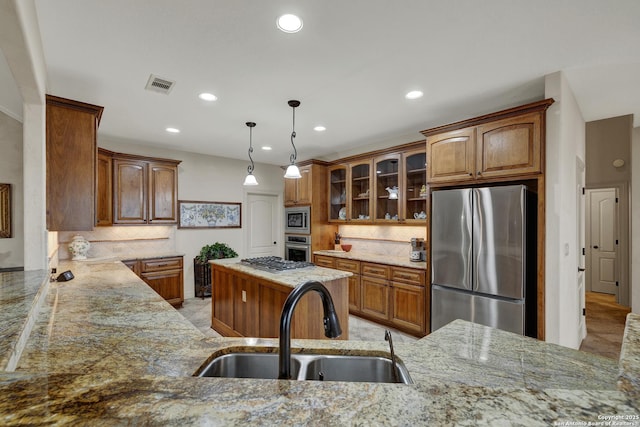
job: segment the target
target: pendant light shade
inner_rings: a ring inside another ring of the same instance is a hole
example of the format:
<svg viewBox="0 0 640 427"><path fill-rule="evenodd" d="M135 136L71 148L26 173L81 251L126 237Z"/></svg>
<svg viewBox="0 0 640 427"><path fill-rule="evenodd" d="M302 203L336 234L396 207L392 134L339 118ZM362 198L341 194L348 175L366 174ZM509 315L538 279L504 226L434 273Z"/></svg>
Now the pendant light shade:
<svg viewBox="0 0 640 427"><path fill-rule="evenodd" d="M254 186L259 185L253 173L254 167L254 163L251 155L253 151L252 144L252 130L257 124L253 122L246 122L246 126L248 126L250 130L250 146L248 151L248 155L251 163L247 168L247 175L245 178L243 185L246 186Z"/></svg>
<svg viewBox="0 0 640 427"><path fill-rule="evenodd" d="M294 138L296 137L295 126L295 108L300 105L300 101L294 100L289 100L288 105L292 107L293 113L293 123L291 137L291 143L293 148L293 152L290 157L290 164L287 169L283 178L296 179L302 178L299 170L295 163L297 156L297 151L294 142Z"/></svg>

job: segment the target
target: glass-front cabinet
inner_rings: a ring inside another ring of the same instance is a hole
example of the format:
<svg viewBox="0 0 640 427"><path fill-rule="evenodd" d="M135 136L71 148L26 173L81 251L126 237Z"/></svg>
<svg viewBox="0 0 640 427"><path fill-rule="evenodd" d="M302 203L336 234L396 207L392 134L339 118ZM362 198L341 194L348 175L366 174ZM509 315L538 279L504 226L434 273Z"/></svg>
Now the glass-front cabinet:
<svg viewBox="0 0 640 427"><path fill-rule="evenodd" d="M329 184L329 221L346 221L347 217L347 173L348 169L346 165L335 165L328 168Z"/></svg>
<svg viewBox="0 0 640 427"><path fill-rule="evenodd" d="M377 222L397 222L402 219L401 202L403 195L400 188L401 166L401 154L390 154L374 159L375 191L375 216L374 220Z"/></svg>
<svg viewBox="0 0 640 427"><path fill-rule="evenodd" d="M372 221L371 215L372 209L372 201L373 191L371 188L371 160L350 164L350 191L346 192L350 195L350 205L348 208L350 221L363 222L368 222Z"/></svg>
<svg viewBox="0 0 640 427"><path fill-rule="evenodd" d="M403 185L405 206L405 215L407 222L426 222L427 214L427 197L428 191L426 183L426 153L423 149L404 153L404 162L405 184Z"/></svg>

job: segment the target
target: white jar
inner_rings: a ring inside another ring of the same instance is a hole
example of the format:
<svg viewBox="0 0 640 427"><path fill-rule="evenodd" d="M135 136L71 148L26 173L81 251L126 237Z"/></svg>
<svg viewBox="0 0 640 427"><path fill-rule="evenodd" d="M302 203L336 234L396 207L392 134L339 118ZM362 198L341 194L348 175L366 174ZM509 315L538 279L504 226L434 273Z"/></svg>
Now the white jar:
<svg viewBox="0 0 640 427"><path fill-rule="evenodd" d="M70 243L68 247L69 251L72 256L72 260L85 260L90 247L90 243L81 235L76 235Z"/></svg>

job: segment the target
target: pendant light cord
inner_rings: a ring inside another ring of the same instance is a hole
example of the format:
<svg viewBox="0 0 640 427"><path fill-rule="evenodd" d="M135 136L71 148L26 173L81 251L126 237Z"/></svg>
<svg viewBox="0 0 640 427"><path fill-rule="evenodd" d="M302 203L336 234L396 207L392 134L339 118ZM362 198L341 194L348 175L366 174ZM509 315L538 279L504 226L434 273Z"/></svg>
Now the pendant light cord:
<svg viewBox="0 0 640 427"><path fill-rule="evenodd" d="M291 143L293 147L294 152L291 154L290 158L290 162L293 166L297 158L297 151L294 142L294 138L296 137L295 126L295 107L292 107L293 111L293 124L291 136Z"/></svg>
<svg viewBox="0 0 640 427"><path fill-rule="evenodd" d="M256 123L248 122L245 124L249 127L250 131L250 146L248 150L248 155L251 163L247 168L247 170L248 174L252 174L252 173L254 169L254 162L251 154L253 153L252 142L252 130Z"/></svg>

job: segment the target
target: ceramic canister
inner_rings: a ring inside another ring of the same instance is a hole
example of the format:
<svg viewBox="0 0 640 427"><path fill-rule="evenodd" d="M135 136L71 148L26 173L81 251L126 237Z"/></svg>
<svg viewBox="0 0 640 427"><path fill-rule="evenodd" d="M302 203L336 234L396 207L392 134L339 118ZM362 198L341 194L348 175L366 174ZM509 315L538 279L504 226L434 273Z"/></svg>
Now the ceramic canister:
<svg viewBox="0 0 640 427"><path fill-rule="evenodd" d="M90 243L81 235L76 235L70 243L68 247L69 251L72 256L72 260L83 260L87 258L87 254L90 247Z"/></svg>

